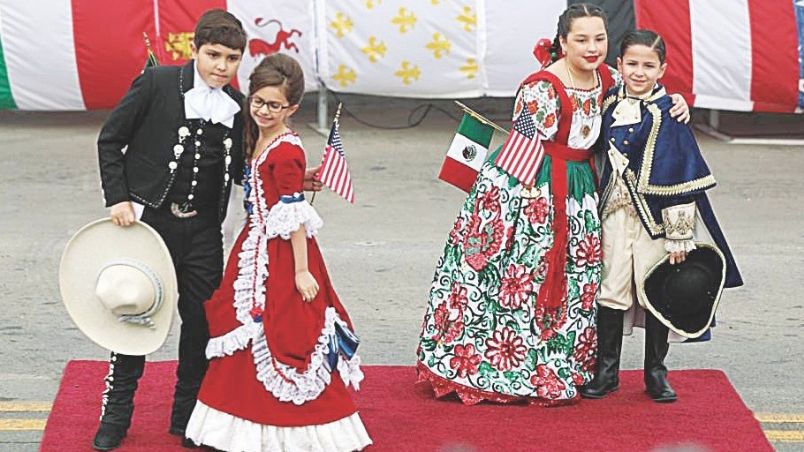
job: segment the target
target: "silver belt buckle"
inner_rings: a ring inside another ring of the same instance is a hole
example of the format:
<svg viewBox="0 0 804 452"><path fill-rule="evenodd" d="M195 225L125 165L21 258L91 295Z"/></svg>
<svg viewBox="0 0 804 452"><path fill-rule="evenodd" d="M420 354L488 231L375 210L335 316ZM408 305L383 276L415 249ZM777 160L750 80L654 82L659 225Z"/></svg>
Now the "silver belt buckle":
<svg viewBox="0 0 804 452"><path fill-rule="evenodd" d="M176 217L184 219L194 217L199 213L195 210L187 210L190 206L186 203L180 204L173 202L170 206L171 213Z"/></svg>

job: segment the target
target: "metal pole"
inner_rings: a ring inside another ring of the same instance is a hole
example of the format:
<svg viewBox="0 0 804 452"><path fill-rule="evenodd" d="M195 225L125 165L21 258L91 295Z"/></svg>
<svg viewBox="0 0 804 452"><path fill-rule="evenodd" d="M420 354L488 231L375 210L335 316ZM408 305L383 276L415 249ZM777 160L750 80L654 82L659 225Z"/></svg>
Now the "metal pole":
<svg viewBox="0 0 804 452"><path fill-rule="evenodd" d="M713 129L717 131L719 128L719 110L711 109L709 110L708 121L708 125Z"/></svg>
<svg viewBox="0 0 804 452"><path fill-rule="evenodd" d="M319 86L318 96L317 115L317 128L320 133L324 133L325 130L327 130L328 114L328 99L327 90L323 83L320 83Z"/></svg>

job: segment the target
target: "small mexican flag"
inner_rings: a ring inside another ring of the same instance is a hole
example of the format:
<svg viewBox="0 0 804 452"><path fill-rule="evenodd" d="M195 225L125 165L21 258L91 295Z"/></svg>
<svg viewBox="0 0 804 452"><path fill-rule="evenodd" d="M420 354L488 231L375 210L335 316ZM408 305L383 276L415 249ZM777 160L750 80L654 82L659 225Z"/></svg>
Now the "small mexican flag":
<svg viewBox="0 0 804 452"><path fill-rule="evenodd" d="M450 146L438 176L442 180L469 193L478 173L486 158L494 129L490 126L483 123L466 112L462 119Z"/></svg>

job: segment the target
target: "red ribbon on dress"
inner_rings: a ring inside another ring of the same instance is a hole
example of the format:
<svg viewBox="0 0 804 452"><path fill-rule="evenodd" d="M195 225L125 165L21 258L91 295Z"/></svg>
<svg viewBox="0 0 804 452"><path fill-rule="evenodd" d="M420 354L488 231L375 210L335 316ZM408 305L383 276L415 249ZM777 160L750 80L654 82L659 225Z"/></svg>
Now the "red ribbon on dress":
<svg viewBox="0 0 804 452"><path fill-rule="evenodd" d="M558 131L553 142L543 141L546 154L550 155L552 160L551 181L554 214L553 223L554 244L544 257L547 268L547 274L538 294L536 302L538 307L555 309L561 307L567 291L566 272L565 274L568 249L568 219L566 213L566 199L568 195L567 161L589 161L594 175L593 150L574 149L567 146L572 121L573 111L572 103L561 80L554 74L545 70L541 70L530 75L523 81L522 85L534 83L545 80L550 82L558 95L560 107L559 114ZM597 69L603 96L615 84L607 64L601 64Z"/></svg>
<svg viewBox="0 0 804 452"><path fill-rule="evenodd" d="M544 142L545 154L551 155L551 182L554 217L552 226L554 239L553 245L544 257L547 265L547 274L544 282L540 288L537 299L537 306L554 309L562 306L562 302L567 291L566 267L568 248L568 239L569 233L566 201L568 193L567 161L587 161L594 155L592 150L576 149L554 142Z"/></svg>

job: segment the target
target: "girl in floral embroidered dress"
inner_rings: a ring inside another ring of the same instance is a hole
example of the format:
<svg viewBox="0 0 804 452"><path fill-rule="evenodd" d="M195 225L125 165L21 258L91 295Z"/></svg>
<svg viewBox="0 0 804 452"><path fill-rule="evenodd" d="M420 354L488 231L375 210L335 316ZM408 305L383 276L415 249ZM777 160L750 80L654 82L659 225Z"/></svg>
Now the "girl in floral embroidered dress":
<svg viewBox="0 0 804 452"><path fill-rule="evenodd" d="M553 43L553 62L546 69L531 75L522 83L515 101L514 120L528 114L546 149L533 185L523 184L494 163L496 152L483 167L458 217L436 270L418 349L419 380L431 383L438 397L454 391L467 405L486 400L501 402L524 401L547 406L567 404L579 400L578 387L591 381L594 372L596 344L595 303L601 276L601 227L597 212L597 194L589 157L600 130L602 94L619 82L619 75L603 63L607 52L606 16L599 7L587 4L571 5L559 18L557 35Z"/></svg>
<svg viewBox="0 0 804 452"><path fill-rule="evenodd" d="M299 137L287 127L287 121L297 111L304 89L303 73L298 63L289 56L277 54L265 58L251 74L245 132L245 149L249 159L244 180L248 221L235 243L221 285L205 305L211 338L205 352L211 361L185 435L194 442L227 451L307 450L324 451L349 451L362 449L372 443L347 390L348 384L357 389L362 379L351 322L332 286L315 238L323 222L303 195L305 156Z"/></svg>

